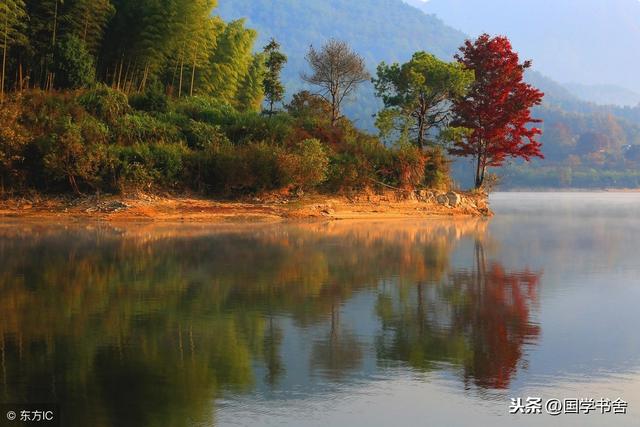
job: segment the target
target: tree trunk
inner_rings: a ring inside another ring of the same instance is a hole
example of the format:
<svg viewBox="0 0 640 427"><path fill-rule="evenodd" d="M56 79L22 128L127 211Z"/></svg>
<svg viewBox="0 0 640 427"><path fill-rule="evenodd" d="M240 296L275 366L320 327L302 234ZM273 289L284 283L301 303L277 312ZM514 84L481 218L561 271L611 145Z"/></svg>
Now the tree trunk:
<svg viewBox="0 0 640 427"><path fill-rule="evenodd" d="M75 178L73 175L69 175L69 181L72 188L72 189L76 195L80 195L81 193L78 186Z"/></svg>
<svg viewBox="0 0 640 427"><path fill-rule="evenodd" d="M483 183L481 177L481 161L482 157L480 152L477 155L477 161L475 179L475 186L476 190L481 188Z"/></svg>
<svg viewBox="0 0 640 427"><path fill-rule="evenodd" d="M423 148L424 144L424 132L425 122L423 116L422 116L418 118L418 139L417 144L419 148Z"/></svg>
<svg viewBox="0 0 640 427"><path fill-rule="evenodd" d="M18 78L19 82L18 87L20 93L22 93L23 89L24 78L23 71L23 66L22 61L20 61L18 69Z"/></svg>
<svg viewBox="0 0 640 427"><path fill-rule="evenodd" d="M55 49L57 31L57 27L58 9L58 1L60 0L55 0L54 17L52 35L52 47L54 47Z"/></svg>
<svg viewBox="0 0 640 427"><path fill-rule="evenodd" d="M122 76L123 67L124 57L122 57L120 62L119 67L117 65L115 66L118 67L117 75L118 75L117 80L116 90L121 90L121 86Z"/></svg>
<svg viewBox="0 0 640 427"><path fill-rule="evenodd" d="M1 103L4 99L5 76L6 70L6 62L8 42L8 12L5 17L5 29L4 33L3 52L2 69L2 73L0 83L0 101Z"/></svg>
<svg viewBox="0 0 640 427"><path fill-rule="evenodd" d="M339 114L339 110L338 97L337 90L332 90L331 94L332 100L331 104L332 110L332 115L331 122L333 128L337 123Z"/></svg>
<svg viewBox="0 0 640 427"><path fill-rule="evenodd" d="M193 96L194 84L195 80L196 64L196 58L194 54L194 59L193 63L191 79L190 92L190 94L191 98Z"/></svg>
<svg viewBox="0 0 640 427"><path fill-rule="evenodd" d="M182 89L183 83L183 79L184 59L184 55L181 55L180 72L179 77L179 81L178 98L182 97L181 96Z"/></svg>

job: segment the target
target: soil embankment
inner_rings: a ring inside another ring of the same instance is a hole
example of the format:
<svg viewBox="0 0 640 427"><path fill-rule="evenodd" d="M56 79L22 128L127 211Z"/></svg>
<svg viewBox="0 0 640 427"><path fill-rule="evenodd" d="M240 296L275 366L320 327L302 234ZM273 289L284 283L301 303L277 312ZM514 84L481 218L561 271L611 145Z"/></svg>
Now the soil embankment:
<svg viewBox="0 0 640 427"><path fill-rule="evenodd" d="M487 198L485 194L428 191L422 190L414 192L389 192L381 194L362 194L351 196L306 195L301 197L291 197L272 195L237 201L221 201L198 197L145 195L62 198L43 197L39 196L18 198L0 201L0 219L15 219L52 220L69 219L76 220L89 219L114 222L125 221L214 222L254 221L271 222L289 220L336 219L371 219L425 217L490 216Z"/></svg>

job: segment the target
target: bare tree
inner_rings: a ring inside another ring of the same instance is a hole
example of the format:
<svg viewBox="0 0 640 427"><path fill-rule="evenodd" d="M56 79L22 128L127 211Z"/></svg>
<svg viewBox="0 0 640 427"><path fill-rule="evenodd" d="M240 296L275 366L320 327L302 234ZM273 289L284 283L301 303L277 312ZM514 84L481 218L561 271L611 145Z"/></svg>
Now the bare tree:
<svg viewBox="0 0 640 427"><path fill-rule="evenodd" d="M341 106L344 99L356 90L357 86L371 78L366 69L364 59L352 50L346 42L331 39L318 51L312 45L306 55L306 59L312 70L312 74L302 74L303 80L319 88L317 94L324 98L331 106L331 114L332 126L341 118Z"/></svg>

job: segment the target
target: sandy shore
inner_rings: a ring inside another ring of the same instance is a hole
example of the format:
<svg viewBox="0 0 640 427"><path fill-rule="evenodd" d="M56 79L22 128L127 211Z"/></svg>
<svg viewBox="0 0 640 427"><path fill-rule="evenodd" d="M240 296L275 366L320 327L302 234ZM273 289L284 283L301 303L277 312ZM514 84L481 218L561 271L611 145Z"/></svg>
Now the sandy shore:
<svg viewBox="0 0 640 427"><path fill-rule="evenodd" d="M491 215L484 196L461 194L459 203L442 203L443 198L430 193L429 197L421 198L401 196L396 194L378 195L361 195L356 197L338 196L334 197L320 196L308 196L292 199L277 197L256 198L244 201L218 201L201 197L145 195L67 198L57 197L25 197L0 201L0 219L59 220L94 220L114 222L129 221L198 222L214 223L219 222L274 222L288 220L341 219L366 219L483 216Z"/></svg>

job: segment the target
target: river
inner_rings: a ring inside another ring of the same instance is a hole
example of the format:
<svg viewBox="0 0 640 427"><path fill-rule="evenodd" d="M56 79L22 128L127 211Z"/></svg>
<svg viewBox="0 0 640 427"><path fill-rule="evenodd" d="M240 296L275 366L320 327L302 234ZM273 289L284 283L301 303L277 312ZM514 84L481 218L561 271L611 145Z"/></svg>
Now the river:
<svg viewBox="0 0 640 427"><path fill-rule="evenodd" d="M49 224L14 221L0 223L0 327L1 349L0 402L6 404L53 404L63 426L489 426L638 426L640 417L640 193L498 193L492 196L493 218L360 221L266 225ZM589 415L564 413L574 400L599 404ZM546 403L557 398L564 405L559 415L550 415ZM621 411L626 402L626 414L603 411L610 403ZM536 397L542 401L541 414L522 413L536 411Z"/></svg>

